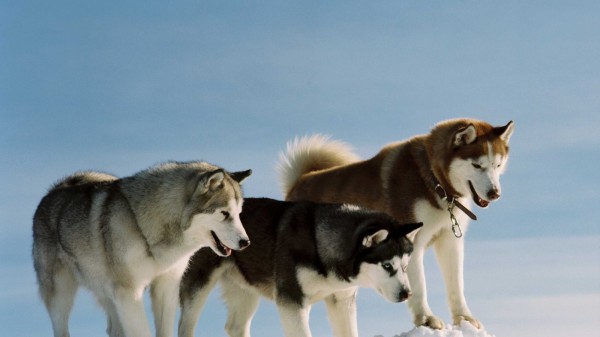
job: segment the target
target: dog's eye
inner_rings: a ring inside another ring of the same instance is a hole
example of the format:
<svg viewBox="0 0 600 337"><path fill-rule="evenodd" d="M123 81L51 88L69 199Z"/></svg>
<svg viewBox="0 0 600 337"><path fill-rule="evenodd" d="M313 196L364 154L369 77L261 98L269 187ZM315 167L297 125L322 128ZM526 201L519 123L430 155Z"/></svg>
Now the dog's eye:
<svg viewBox="0 0 600 337"><path fill-rule="evenodd" d="M223 213L224 219L225 220L226 220L230 218L230 213L226 211L221 211L222 215Z"/></svg>
<svg viewBox="0 0 600 337"><path fill-rule="evenodd" d="M482 166L476 163L472 163L472 166L477 169L481 169L482 167Z"/></svg>
<svg viewBox="0 0 600 337"><path fill-rule="evenodd" d="M392 272L393 270L393 266L389 263L382 263L382 268L388 272Z"/></svg>

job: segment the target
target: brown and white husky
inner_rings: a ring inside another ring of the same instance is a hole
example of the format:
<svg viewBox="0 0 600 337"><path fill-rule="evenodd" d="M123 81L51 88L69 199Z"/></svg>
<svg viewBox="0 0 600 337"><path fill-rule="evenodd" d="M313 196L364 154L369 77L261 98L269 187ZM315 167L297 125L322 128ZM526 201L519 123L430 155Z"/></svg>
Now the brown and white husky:
<svg viewBox="0 0 600 337"><path fill-rule="evenodd" d="M469 218L476 218L470 210L472 202L483 209L502 195L499 178L505 170L509 155L508 143L515 127L512 121L504 126L495 127L483 121L468 119L455 119L438 123L430 133L387 145L375 156L366 160L360 160L345 143L330 140L322 135L307 137L288 143L286 153L281 154L279 165L280 178L286 200L307 200L319 202L349 203L385 212L393 216L401 223L422 222L423 226L414 237L414 251L408 267L408 275L413 295L408 301L415 325L441 329L445 326L443 321L434 315L428 304L423 259L426 248L433 245L444 278L454 325L465 319L479 329L483 325L473 316L467 305L464 295L463 267L464 253L463 233L467 230Z"/></svg>

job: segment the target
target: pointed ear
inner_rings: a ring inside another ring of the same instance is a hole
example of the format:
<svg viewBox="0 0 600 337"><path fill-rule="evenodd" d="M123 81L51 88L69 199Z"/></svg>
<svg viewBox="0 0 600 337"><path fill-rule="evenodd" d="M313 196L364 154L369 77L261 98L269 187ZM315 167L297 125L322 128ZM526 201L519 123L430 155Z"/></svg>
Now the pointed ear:
<svg viewBox="0 0 600 337"><path fill-rule="evenodd" d="M420 222L418 223L404 224L400 226L399 227L399 233L402 235L407 235L412 232L422 227L424 223Z"/></svg>
<svg viewBox="0 0 600 337"><path fill-rule="evenodd" d="M252 174L252 170L250 168L249 170L236 172L230 173L230 175L236 182L241 183L249 176Z"/></svg>
<svg viewBox="0 0 600 337"><path fill-rule="evenodd" d="M474 142L476 140L477 136L477 132L475 126L472 124L470 124L466 127L461 129L455 134L453 143L456 147L470 144Z"/></svg>
<svg viewBox="0 0 600 337"><path fill-rule="evenodd" d="M371 247L381 242L386 239L389 233L387 230L383 229L380 230L370 235L365 236L363 239L362 243L364 247Z"/></svg>
<svg viewBox="0 0 600 337"><path fill-rule="evenodd" d="M201 178L198 184L198 188L196 188L202 192L200 193L205 193L209 191L213 191L219 187L222 183L224 179L224 171L221 169L220 169L207 173Z"/></svg>
<svg viewBox="0 0 600 337"><path fill-rule="evenodd" d="M506 126L500 127L495 128L495 132L500 138L502 140L507 144L508 144L514 130L514 125L513 121L510 121Z"/></svg>

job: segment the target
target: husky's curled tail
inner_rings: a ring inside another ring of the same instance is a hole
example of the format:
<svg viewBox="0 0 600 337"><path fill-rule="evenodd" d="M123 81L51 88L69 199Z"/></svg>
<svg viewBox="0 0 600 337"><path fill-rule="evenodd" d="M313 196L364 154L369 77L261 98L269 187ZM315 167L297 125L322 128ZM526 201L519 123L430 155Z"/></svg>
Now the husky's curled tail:
<svg viewBox="0 0 600 337"><path fill-rule="evenodd" d="M329 136L318 134L313 135L295 139L287 143L286 152L281 152L277 168L283 195L287 196L293 187L302 176L310 172L318 171L342 165L346 165L361 160L349 144L336 140L331 140Z"/></svg>

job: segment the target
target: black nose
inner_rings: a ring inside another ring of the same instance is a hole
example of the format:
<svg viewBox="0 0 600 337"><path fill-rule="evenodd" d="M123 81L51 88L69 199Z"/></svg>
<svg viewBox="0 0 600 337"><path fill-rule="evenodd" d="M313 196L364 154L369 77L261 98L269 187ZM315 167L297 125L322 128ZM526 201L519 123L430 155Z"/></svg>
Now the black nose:
<svg viewBox="0 0 600 337"><path fill-rule="evenodd" d="M410 290L403 289L398 295L398 301L401 302L407 300L412 294Z"/></svg>
<svg viewBox="0 0 600 337"><path fill-rule="evenodd" d="M489 190L487 194L488 200L496 200L500 198L500 195L497 189L493 188L495 189Z"/></svg>
<svg viewBox="0 0 600 337"><path fill-rule="evenodd" d="M250 245L250 241L246 239L241 239L240 238L239 243L240 250L245 248L249 246Z"/></svg>

